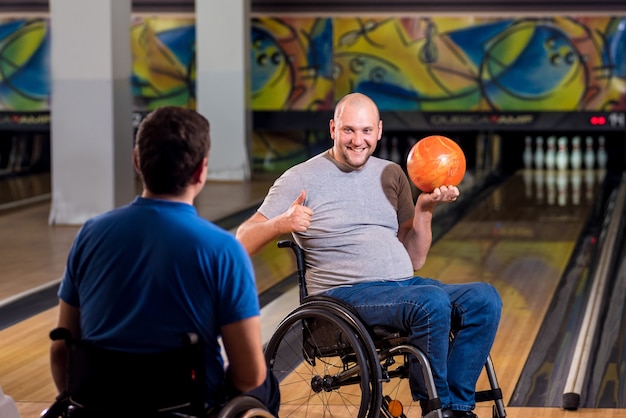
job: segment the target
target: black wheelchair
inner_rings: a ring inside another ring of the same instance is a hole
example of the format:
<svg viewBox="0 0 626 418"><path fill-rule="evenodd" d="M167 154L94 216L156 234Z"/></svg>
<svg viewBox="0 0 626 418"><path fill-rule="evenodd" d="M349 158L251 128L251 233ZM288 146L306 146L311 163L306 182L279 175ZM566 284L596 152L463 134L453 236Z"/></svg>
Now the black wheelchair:
<svg viewBox="0 0 626 418"><path fill-rule="evenodd" d="M390 418L423 416L429 418L442 417L441 403L438 397L428 359L422 351L407 344L407 336L395 329L377 327L371 328L364 324L352 308L340 300L323 296L308 296L306 291L304 251L291 240L278 241L278 247L292 249L296 258L300 297L300 305L292 311L280 322L265 349L266 360L280 383L281 398L280 413L281 418L292 416L303 417L381 417ZM490 355L484 367L490 386L490 390L476 391L476 402L493 401L492 412L494 418L503 418L507 415ZM409 386L409 365L411 361L418 361L421 367L428 400L414 401Z"/></svg>
<svg viewBox="0 0 626 418"><path fill-rule="evenodd" d="M40 418L174 418L274 418L263 403L252 396L238 395L218 407L208 408L205 401L205 373L202 347L197 334L189 333L184 336L182 348L165 352L149 353L125 352L105 349L81 340L73 339L68 329L56 328L49 333L52 340L64 340L67 348L68 372L67 393L61 394L51 406L42 412Z"/></svg>

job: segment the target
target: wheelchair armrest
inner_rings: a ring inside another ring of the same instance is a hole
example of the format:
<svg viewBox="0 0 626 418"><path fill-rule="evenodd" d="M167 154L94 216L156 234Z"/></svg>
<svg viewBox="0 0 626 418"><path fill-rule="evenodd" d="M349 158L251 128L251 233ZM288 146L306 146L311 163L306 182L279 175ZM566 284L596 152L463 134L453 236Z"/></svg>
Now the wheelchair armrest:
<svg viewBox="0 0 626 418"><path fill-rule="evenodd" d="M52 330L49 335L50 339L54 341L60 340L64 340L68 342L72 340L72 336L70 331L65 328L59 327Z"/></svg>
<svg viewBox="0 0 626 418"><path fill-rule="evenodd" d="M296 257L297 266L298 270L304 274L305 270L304 254L304 250L292 240L282 240L277 242L277 246L280 248L291 248L294 253Z"/></svg>
<svg viewBox="0 0 626 418"><path fill-rule="evenodd" d="M291 240L281 240L276 243L279 248L291 248L295 255L296 259L297 272L299 281L300 299L301 303L307 296L307 292L305 276L305 272L306 268L304 250L293 241Z"/></svg>

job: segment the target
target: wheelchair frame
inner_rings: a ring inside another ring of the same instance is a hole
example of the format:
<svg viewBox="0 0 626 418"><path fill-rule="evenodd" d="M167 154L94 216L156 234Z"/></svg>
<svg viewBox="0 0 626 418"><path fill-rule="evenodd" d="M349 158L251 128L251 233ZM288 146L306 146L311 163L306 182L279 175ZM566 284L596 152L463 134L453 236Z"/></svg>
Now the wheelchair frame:
<svg viewBox="0 0 626 418"><path fill-rule="evenodd" d="M418 348L407 344L407 336L396 330L383 327L369 327L362 322L354 310L345 302L326 296L308 296L306 288L304 251L292 240L278 241L278 248L291 248L296 258L300 304L279 323L264 352L270 368L281 383L281 416L327 416L404 418L407 411L416 416L418 409L425 418L442 418L442 406L438 397L429 361L425 354ZM506 413L492 360L489 355L485 365L485 370L491 389L475 392L476 402L493 401L492 413L494 418L506 418ZM419 362L422 372L423 381L428 400L414 402L408 389L409 375L409 362L412 358ZM386 394L387 386L403 386L404 393L399 391L397 397ZM399 400L403 395L406 401Z"/></svg>
<svg viewBox="0 0 626 418"><path fill-rule="evenodd" d="M265 405L255 397L243 394L234 397L223 405L207 408L205 401L205 393L203 352L197 333L187 333L184 337L184 347L173 351L152 353L131 353L104 349L83 341L73 339L69 330L64 328L56 328L50 332L50 340L64 340L68 351L68 391L58 396L54 403L40 414L40 418L102 418L112 416L120 417L175 418L274 418ZM123 382L129 379L130 385ZM150 376L144 378L143 372Z"/></svg>

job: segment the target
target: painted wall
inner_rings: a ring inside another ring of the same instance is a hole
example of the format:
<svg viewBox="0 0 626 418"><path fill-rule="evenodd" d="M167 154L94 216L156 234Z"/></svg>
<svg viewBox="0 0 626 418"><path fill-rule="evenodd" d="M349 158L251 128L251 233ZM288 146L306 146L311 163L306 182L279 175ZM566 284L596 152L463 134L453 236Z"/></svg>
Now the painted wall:
<svg viewBox="0 0 626 418"><path fill-rule="evenodd" d="M251 20L251 72L250 94L252 111L308 111L331 110L336 99L351 91L360 91L373 97L384 111L626 111L626 17L585 17L505 18L472 16L454 17L380 17L361 18L335 17L256 17ZM131 32L133 58L132 81L135 111L144 112L165 104L195 108L195 22L193 17L173 17L163 15L154 17L133 16ZM45 18L0 19L0 111L34 112L48 110L50 89L49 64L50 26ZM254 131L252 138L252 168L256 171L280 171L328 145L325 126L320 126L320 132Z"/></svg>

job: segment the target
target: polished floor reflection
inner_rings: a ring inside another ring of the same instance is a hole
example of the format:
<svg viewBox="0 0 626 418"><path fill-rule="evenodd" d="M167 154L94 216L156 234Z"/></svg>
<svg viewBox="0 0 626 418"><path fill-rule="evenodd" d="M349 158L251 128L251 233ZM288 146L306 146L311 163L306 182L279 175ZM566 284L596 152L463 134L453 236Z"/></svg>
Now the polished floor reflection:
<svg viewBox="0 0 626 418"><path fill-rule="evenodd" d="M504 181L486 195L475 195L481 199L467 206L460 221L451 226L434 244L426 264L419 274L454 283L459 283L479 280L491 283L499 290L504 302L503 314L492 355L506 404L510 401L555 293L601 190L601 173L595 171L593 181L588 180L585 173L555 173L554 181L549 173L526 172L522 170ZM75 227L51 227L46 224L48 204L42 203L0 214L0 228L9 228L12 244L0 244L2 253L11 252L14 262L2 257L0 264L3 272L0 301L57 278L62 274L65 256L75 232ZM47 353L47 333L54 324L56 308L51 308L1 331L0 380L3 390L18 402L24 418L34 418L55 396L49 375ZM198 206L201 213L211 219L218 219L244 207L255 207L269 187L269 181L258 184L216 184L209 187ZM294 271L294 265L291 252L271 245L253 259L261 296L266 295ZM297 303L297 289L290 283L264 302L262 316L264 341L268 340L277 324ZM557 407L530 407L517 406L506 409L510 417L563 417L569 413ZM626 411L615 409L580 409L576 414L591 416L626 417ZM491 416L488 407L479 407L479 416ZM223 201L231 202L231 209L224 207ZM485 386L486 382L481 378L480 385Z"/></svg>

